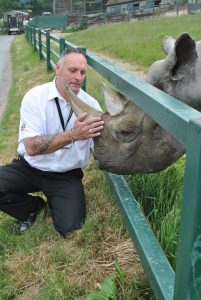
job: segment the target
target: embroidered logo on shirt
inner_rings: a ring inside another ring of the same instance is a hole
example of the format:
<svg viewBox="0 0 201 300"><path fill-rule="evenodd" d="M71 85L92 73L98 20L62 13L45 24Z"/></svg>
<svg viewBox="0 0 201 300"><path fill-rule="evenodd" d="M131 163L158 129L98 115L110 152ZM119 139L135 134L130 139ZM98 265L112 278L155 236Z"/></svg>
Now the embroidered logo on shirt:
<svg viewBox="0 0 201 300"><path fill-rule="evenodd" d="M26 124L24 122L21 126L21 131L22 131L26 128Z"/></svg>

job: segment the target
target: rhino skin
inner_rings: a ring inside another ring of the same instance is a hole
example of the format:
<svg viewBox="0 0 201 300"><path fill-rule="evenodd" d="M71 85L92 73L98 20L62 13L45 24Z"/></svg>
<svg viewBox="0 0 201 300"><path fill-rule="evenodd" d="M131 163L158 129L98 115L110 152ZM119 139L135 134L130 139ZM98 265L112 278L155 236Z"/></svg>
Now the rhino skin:
<svg viewBox="0 0 201 300"><path fill-rule="evenodd" d="M123 175L128 174L157 172L166 168L173 163L185 153L185 147L181 144L132 102L117 91L105 86L104 91L105 102L108 112L93 111L85 104L81 101L67 88L67 92L74 112L78 115L83 112L87 112L88 118L96 115L101 116L105 123L104 129L101 133L100 137L94 138L94 156L100 169L114 173ZM163 50L167 55L165 59L155 62L148 71L146 81L165 92L198 110L201 111L201 43L193 40L188 33L183 33L175 40L171 37L165 37L163 43Z"/></svg>

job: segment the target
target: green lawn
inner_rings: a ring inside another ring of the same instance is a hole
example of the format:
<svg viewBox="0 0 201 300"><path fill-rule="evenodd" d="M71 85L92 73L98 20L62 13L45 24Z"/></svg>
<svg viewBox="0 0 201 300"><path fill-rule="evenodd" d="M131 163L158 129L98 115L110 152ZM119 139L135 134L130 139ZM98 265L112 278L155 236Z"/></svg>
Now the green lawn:
<svg viewBox="0 0 201 300"><path fill-rule="evenodd" d="M181 32L188 32L196 40L200 39L200 32L201 28L200 21L200 14L193 15L183 15L175 17L167 18L158 17L136 22L129 22L107 24L101 26L88 28L87 30L80 31L66 36L67 40L77 45L80 45L92 50L108 54L114 57L120 58L128 62L134 62L147 69L155 60L161 59L164 55L161 46L164 36L170 35L176 38Z"/></svg>

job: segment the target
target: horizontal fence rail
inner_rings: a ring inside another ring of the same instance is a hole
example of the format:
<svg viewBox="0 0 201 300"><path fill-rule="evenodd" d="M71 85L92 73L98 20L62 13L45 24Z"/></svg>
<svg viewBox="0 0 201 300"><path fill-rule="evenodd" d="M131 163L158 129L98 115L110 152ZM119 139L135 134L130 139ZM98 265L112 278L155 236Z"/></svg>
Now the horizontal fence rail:
<svg viewBox="0 0 201 300"><path fill-rule="evenodd" d="M186 156L184 184L178 250L176 266L176 272L173 271L165 255L144 216L138 204L130 190L123 176L106 173L106 177L120 209L124 217L125 222L140 257L141 261L157 299L173 300L197 300L201 299L201 230L201 219L200 215L201 207L201 187L200 183L201 173L201 114L192 108L143 81L126 71L93 53L85 49L86 57L89 65L138 106L148 114L158 123L169 132L177 139L186 146ZM66 48L77 48L77 46L54 36L40 29L34 28L26 26L26 38L39 53L39 58L45 58L47 63L47 69L51 68L55 70L55 64L61 52ZM56 43L58 50L55 50Z"/></svg>

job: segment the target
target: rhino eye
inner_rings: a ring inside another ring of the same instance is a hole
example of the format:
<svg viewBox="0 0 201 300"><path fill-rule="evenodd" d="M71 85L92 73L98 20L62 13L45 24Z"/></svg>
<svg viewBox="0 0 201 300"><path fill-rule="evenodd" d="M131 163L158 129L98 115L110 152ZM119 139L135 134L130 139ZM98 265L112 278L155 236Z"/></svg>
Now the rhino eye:
<svg viewBox="0 0 201 300"><path fill-rule="evenodd" d="M116 138L119 142L120 141L127 143L132 141L133 139L133 131L128 130L130 131L123 129L125 130L117 130L116 133Z"/></svg>
<svg viewBox="0 0 201 300"><path fill-rule="evenodd" d="M119 132L121 135L127 135L131 133L133 133L128 131L122 130Z"/></svg>
<svg viewBox="0 0 201 300"><path fill-rule="evenodd" d="M124 143L131 143L139 139L141 135L142 129L141 127L134 127L136 128L129 127L128 129L124 127L123 129L119 128L119 131L117 128L116 135L116 140L118 141L122 141Z"/></svg>

